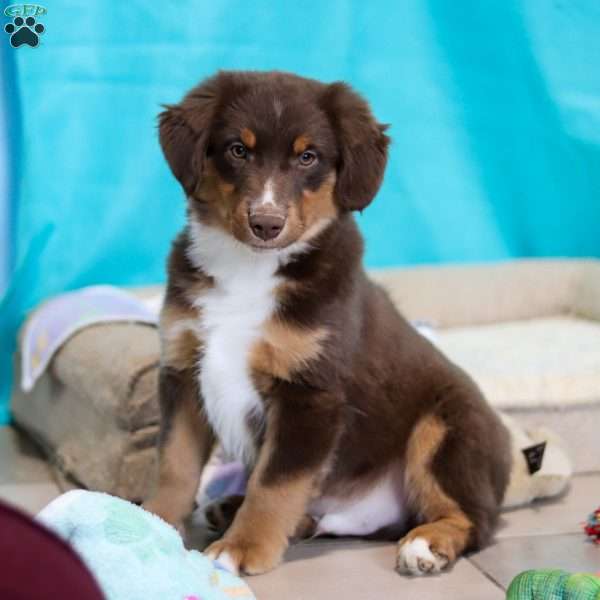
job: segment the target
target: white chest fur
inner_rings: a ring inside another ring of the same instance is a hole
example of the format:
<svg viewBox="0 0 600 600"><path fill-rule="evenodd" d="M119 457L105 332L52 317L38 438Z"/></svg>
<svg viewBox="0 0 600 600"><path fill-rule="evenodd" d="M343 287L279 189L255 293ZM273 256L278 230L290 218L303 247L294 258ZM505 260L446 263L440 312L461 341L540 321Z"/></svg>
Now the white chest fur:
<svg viewBox="0 0 600 600"><path fill-rule="evenodd" d="M219 230L196 223L191 223L192 245L189 252L190 260L214 278L214 287L197 299L196 304L200 310L204 351L199 367L199 382L207 416L225 451L233 458L247 462L253 461L255 450L247 424L248 415L262 416L262 402L253 384L248 366L248 357L251 347L260 336L261 326L272 315L275 308L275 288L281 282L275 274L280 264L290 253L273 252L257 253Z"/></svg>

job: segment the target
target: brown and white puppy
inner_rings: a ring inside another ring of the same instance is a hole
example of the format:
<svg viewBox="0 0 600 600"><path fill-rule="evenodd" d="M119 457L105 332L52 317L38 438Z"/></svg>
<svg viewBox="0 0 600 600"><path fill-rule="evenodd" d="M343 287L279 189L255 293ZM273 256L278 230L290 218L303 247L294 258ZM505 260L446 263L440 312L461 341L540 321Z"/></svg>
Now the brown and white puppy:
<svg viewBox="0 0 600 600"><path fill-rule="evenodd" d="M437 573L462 553L485 544L491 536L509 476L510 458L508 434L473 382L400 316L385 293L367 278L361 263L363 244L351 211L364 209L374 198L383 177L389 139L363 99L343 83L324 84L285 73L221 72L194 88L181 102L160 115L160 140L166 159L188 197L188 224L174 243L169 262L169 280L161 320L162 358L160 381L162 420L159 487L146 506L177 526L191 512L202 469L217 439L230 455L244 461L251 471L247 493L222 539L209 546L208 553L233 570L253 574L269 570L280 561L291 537L301 529L336 534L403 536L398 543L397 568L407 574Z"/></svg>

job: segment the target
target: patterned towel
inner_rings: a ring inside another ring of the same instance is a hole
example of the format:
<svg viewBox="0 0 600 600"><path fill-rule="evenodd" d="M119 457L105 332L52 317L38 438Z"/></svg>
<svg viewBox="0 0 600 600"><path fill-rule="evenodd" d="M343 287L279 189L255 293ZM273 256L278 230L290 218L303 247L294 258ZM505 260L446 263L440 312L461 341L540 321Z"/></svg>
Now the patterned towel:
<svg viewBox="0 0 600 600"><path fill-rule="evenodd" d="M64 539L79 555L93 574L108 600L254 600L254 594L243 580L231 574L200 552L185 549L180 533L158 517L131 503L107 494L82 490L72 490L55 499L38 514L37 519Z"/></svg>

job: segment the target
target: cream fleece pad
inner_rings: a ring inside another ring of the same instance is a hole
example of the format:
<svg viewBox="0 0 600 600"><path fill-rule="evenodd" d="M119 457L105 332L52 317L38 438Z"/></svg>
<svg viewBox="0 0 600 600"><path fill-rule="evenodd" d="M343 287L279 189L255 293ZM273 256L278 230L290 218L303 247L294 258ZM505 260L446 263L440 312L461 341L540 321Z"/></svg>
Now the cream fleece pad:
<svg viewBox="0 0 600 600"><path fill-rule="evenodd" d="M475 327L463 327L439 331L436 344L453 360L473 376L486 396L495 407L501 409L532 407L563 407L583 405L593 405L600 402L600 323L572 317L565 316L518 322L500 323Z"/></svg>
<svg viewBox="0 0 600 600"><path fill-rule="evenodd" d="M600 470L600 323L568 316L439 330L437 344L448 356L467 371L476 381L492 405L515 418L522 428L535 429L544 426L558 432L563 439L577 471Z"/></svg>

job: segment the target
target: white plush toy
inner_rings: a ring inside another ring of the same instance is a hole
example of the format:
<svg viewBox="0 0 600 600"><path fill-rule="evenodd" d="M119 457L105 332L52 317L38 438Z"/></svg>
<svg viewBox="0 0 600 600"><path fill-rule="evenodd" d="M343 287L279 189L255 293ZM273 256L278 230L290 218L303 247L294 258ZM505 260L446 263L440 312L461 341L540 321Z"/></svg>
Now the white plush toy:
<svg viewBox="0 0 600 600"><path fill-rule="evenodd" d="M552 431L542 427L529 430L525 430L511 417L501 413L502 420L511 433L512 445L513 463L509 485L504 499L503 508L510 509L527 504L534 500L556 496L565 490L572 475L572 466L565 450L561 439ZM542 442L546 442L541 468L531 475L527 460L523 450Z"/></svg>

